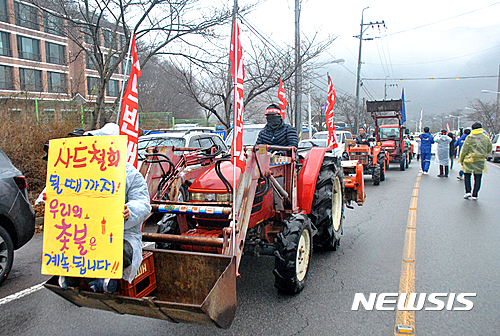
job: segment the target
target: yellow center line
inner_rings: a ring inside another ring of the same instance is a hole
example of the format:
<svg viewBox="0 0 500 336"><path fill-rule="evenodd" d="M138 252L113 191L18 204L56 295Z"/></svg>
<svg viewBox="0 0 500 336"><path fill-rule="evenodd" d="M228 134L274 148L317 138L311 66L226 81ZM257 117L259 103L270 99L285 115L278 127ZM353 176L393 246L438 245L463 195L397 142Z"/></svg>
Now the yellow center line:
<svg viewBox="0 0 500 336"><path fill-rule="evenodd" d="M399 288L399 293L415 293L415 260L416 232L416 216L419 185L422 173L420 172L415 183L410 204L405 237L405 241L402 260L400 281ZM404 334L415 334L415 311L403 311L397 310L395 324L394 335L398 336ZM406 299L408 301L409 295L407 295Z"/></svg>

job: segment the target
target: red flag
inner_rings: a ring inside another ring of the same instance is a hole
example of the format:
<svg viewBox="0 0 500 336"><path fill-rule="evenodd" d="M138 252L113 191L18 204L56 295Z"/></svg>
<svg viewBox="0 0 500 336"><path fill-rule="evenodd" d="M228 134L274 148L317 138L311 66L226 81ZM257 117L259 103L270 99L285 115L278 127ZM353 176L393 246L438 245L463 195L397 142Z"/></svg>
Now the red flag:
<svg viewBox="0 0 500 336"><path fill-rule="evenodd" d="M140 65L137 53L136 42L135 43L136 36L134 35L132 40L131 51L132 59L130 76L125 90L123 94L121 108L120 135L127 135L128 139L127 144L127 162L132 163L137 169L138 159L138 140L139 132L138 109L138 79L141 75Z"/></svg>
<svg viewBox="0 0 500 336"><path fill-rule="evenodd" d="M327 127L329 132L328 137L327 147L330 147L334 149L338 147L336 135L336 130L334 120L334 114L333 109L336 102L336 95L332 80L328 75L328 81L329 85L327 97L326 120Z"/></svg>
<svg viewBox="0 0 500 336"><path fill-rule="evenodd" d="M447 122L446 127L449 134L451 131L449 124Z"/></svg>
<svg viewBox="0 0 500 336"><path fill-rule="evenodd" d="M243 118L243 82L245 74L244 71L244 66L242 58L242 49L239 37L239 25L237 20L234 21L234 27L233 36L231 44L230 60L231 62L231 73L234 85L234 94L233 129L233 141L231 149L232 163L243 172L245 167L242 138Z"/></svg>
<svg viewBox="0 0 500 336"><path fill-rule="evenodd" d="M283 121L285 118L285 110L287 106L287 102L286 95L281 77L280 79L279 90L278 92L279 106L281 110L280 114L281 114Z"/></svg>

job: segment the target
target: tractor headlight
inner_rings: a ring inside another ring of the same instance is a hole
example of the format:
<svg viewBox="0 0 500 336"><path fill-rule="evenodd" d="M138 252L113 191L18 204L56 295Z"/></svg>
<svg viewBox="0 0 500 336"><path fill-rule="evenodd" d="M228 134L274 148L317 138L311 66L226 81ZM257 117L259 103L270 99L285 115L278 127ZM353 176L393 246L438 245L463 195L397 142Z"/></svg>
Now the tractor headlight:
<svg viewBox="0 0 500 336"><path fill-rule="evenodd" d="M193 192L191 193L190 194L190 200L194 201L198 201L205 202L203 201L210 202L215 202L213 201L221 202L225 202L230 201L231 197L231 194L223 193L225 194L207 193L199 193Z"/></svg>
<svg viewBox="0 0 500 336"><path fill-rule="evenodd" d="M232 194L225 193L223 194L215 194L216 196L216 200L219 202L224 202L231 201L231 196Z"/></svg>

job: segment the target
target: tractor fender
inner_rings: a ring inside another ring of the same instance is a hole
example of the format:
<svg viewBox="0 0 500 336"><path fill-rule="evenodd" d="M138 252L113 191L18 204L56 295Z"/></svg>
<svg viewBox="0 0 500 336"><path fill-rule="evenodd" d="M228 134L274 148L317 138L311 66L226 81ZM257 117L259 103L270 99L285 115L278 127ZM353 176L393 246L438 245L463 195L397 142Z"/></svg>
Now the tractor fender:
<svg viewBox="0 0 500 336"><path fill-rule="evenodd" d="M311 210L317 180L320 169L322 165L324 156L328 149L324 147L314 147L307 153L302 167L300 171L297 186L298 206L304 214L309 214Z"/></svg>
<svg viewBox="0 0 500 336"><path fill-rule="evenodd" d="M381 147L379 146L374 146L373 148L372 146L372 151L373 159L372 163L373 165L377 162L378 158L379 155L381 151Z"/></svg>

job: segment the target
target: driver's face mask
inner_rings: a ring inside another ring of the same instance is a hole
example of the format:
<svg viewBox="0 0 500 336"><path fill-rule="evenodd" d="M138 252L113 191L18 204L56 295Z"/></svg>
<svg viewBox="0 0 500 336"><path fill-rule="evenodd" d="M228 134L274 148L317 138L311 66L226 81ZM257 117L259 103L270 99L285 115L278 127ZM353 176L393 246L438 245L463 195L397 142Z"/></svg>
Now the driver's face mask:
<svg viewBox="0 0 500 336"><path fill-rule="evenodd" d="M281 125L282 119L280 115L268 115L267 117L266 115L267 123L271 129L275 130L276 129Z"/></svg>

